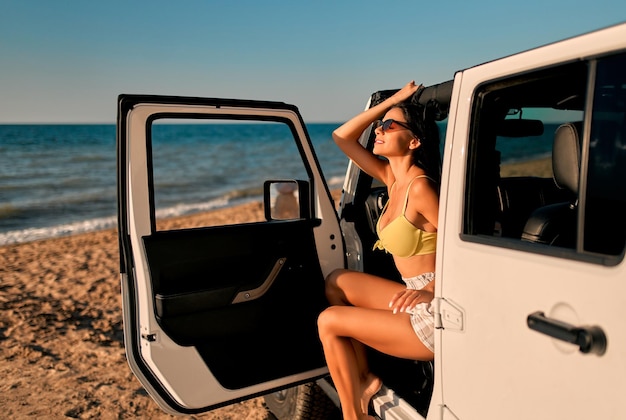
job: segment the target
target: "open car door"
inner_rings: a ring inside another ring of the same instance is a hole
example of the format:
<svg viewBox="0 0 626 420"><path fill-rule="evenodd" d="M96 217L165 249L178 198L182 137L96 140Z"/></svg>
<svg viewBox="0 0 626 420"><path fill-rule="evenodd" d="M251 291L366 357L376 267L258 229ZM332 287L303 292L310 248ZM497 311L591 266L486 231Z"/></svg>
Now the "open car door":
<svg viewBox="0 0 626 420"><path fill-rule="evenodd" d="M118 100L117 135L118 161L118 213L125 344L129 366L149 393L166 412L182 414L198 413L300 383L308 382L328 374L317 332L317 315L326 305L323 287L325 276L335 268L344 267L344 246L335 208L303 122L296 107L284 103L135 95L121 95ZM207 204L243 196L241 202L259 213L243 220L228 216L223 220L166 216L182 205L171 198L170 190L190 187L171 184L168 173L188 170L196 204L183 203L195 209L211 207ZM238 194L225 190L220 181L226 153L239 153ZM279 140L281 150L292 150L290 159L259 167L259 157L271 153L267 139ZM284 213L278 206L280 185L296 193L292 213ZM237 140L224 141L225 124L244 124L248 134ZM204 145L190 150L180 147L185 129ZM249 198L264 196L263 205ZM203 180L197 180L199 166Z"/></svg>

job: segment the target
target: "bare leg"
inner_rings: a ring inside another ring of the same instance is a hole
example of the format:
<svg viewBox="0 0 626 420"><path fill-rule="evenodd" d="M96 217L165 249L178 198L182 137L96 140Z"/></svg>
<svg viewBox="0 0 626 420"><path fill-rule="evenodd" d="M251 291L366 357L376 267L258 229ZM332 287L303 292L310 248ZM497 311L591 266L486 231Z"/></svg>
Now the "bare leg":
<svg viewBox="0 0 626 420"><path fill-rule="evenodd" d="M334 271L326 277L325 290L327 299L331 305L350 305L360 307L389 310L388 305L391 298L394 294L406 288L405 284L364 273L343 269L339 269Z"/></svg>
<svg viewBox="0 0 626 420"><path fill-rule="evenodd" d="M365 378L361 380L361 408L363 412L367 414L369 410L369 406L370 402L373 397L380 389L382 385L381 379L369 372Z"/></svg>
<svg viewBox="0 0 626 420"><path fill-rule="evenodd" d="M402 284L375 276L349 270L340 269L332 272L326 279L326 294L329 301L332 305L345 306L358 306L382 309L388 309L388 303L392 295L404 287ZM383 382L370 372L364 345L356 340L352 340L360 381L361 408L364 413L367 413L370 400L378 392Z"/></svg>
<svg viewBox="0 0 626 420"><path fill-rule="evenodd" d="M344 269L339 269L332 272L326 279L326 292L327 298L331 305L344 306L356 306L388 310L388 302L394 294L405 287L403 284L371 275ZM351 339L360 384L359 389L361 411L367 414L370 400L378 392L383 382L370 372L364 345L358 341Z"/></svg>
<svg viewBox="0 0 626 420"><path fill-rule="evenodd" d="M359 370L360 385L361 393L361 408L364 413L368 413L369 403L372 398L380 389L382 385L382 381L369 370L369 365L367 359L365 346L357 340L352 340Z"/></svg>
<svg viewBox="0 0 626 420"><path fill-rule="evenodd" d="M318 321L318 325L320 336L326 357L326 363L341 402L341 409L344 420L361 418L363 414L360 401L357 397L360 393L360 379L359 368L356 355L350 338L346 337L342 337L332 333L328 327L332 324L339 321L335 317L336 307L330 307L320 314Z"/></svg>
<svg viewBox="0 0 626 420"><path fill-rule="evenodd" d="M318 327L328 367L340 398L344 419L358 419L366 416L364 404L365 399L368 405L370 397L365 395L365 390L370 393L375 380L366 373L364 382L362 382L362 368L359 364L358 352L353 344L353 339L390 355L417 360L432 360L432 354L419 340L415 334L410 323L409 315L405 313L395 314L388 310L381 310L344 306L332 306L323 311L318 320Z"/></svg>

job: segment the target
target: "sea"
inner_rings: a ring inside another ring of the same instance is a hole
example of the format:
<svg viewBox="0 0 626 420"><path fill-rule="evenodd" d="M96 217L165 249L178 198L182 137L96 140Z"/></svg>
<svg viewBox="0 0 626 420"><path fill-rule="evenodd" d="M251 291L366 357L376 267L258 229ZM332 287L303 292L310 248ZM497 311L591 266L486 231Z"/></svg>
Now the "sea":
<svg viewBox="0 0 626 420"><path fill-rule="evenodd" d="M117 226L116 125L112 124L49 125L41 124L33 125L21 124L17 125L0 125L0 246L104 229ZM169 203L169 208L160 209L160 214L174 216L236 205L247 200L261 200L260 192L239 184L237 154L224 153L220 157L221 168L220 184L223 195L198 204L193 183L206 178L199 173L195 177L192 166L182 173L174 166L181 164L173 158L171 170L161 167L168 175L168 185L156 193L162 202ZM313 123L306 126L326 179L330 188L341 188L348 160L337 148L331 137L332 132L341 123ZM192 125L180 124L167 126L168 138L176 140L176 154L191 156L197 150L202 137L198 136ZM265 166L281 162L280 149L269 138L262 144L270 153L258 148L254 160L269 160ZM251 127L245 124L239 126L230 124L223 132L222 143L229 143L229 136L233 141L249 134ZM204 167L199 165L196 170L203 171ZM275 138L277 142L285 141L281 138Z"/></svg>
<svg viewBox="0 0 626 420"><path fill-rule="evenodd" d="M0 125L0 246L105 229L117 226L116 173L116 124L33 124ZM158 194L170 205L165 211L168 217L240 204L242 198L261 200L259 192L252 194L238 182L237 154L232 154L233 162L222 162L224 170L233 172L222 174L224 196L198 205L193 186L194 178L187 170L178 180L175 168L168 172L170 184L179 187L167 189ZM341 123L307 123L307 129L329 187L333 189L342 187L348 161L332 141L331 133ZM198 149L197 137L188 125L169 126L171 136L185 155ZM264 145L270 153L257 155L259 159L270 159L269 165L281 162L280 149L269 140ZM223 136L231 136L233 140L241 137L250 127L244 124L239 127L230 125ZM512 145L508 160L515 160L515 146L520 149L519 153L528 153L527 146ZM550 151L538 149L537 156ZM226 154L220 159L230 159Z"/></svg>

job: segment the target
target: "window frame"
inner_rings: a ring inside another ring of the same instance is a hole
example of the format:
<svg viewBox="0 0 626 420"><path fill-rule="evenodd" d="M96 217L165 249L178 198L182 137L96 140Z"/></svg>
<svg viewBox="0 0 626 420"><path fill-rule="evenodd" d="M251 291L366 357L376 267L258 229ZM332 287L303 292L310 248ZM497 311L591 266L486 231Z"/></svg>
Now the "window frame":
<svg viewBox="0 0 626 420"><path fill-rule="evenodd" d="M618 265L624 257L625 249L618 255L593 252L585 250L585 212L587 208L588 179L589 173L590 136L592 128L598 62L607 57L594 57L587 60L561 63L557 66L538 69L529 72L511 75L479 85L474 91L471 104L469 139L462 223L460 238L464 241L511 249L560 258L584 261L609 266ZM487 102L488 94L527 84L535 80L547 79L564 70L576 66L586 66L586 80L584 88L585 99L582 108L583 124L581 144L576 233L576 247L572 249L563 247L526 242L516 238L500 237L486 233L486 227L480 225L482 221L488 226L489 216L478 217L478 212L485 212L485 200L491 200L490 189L493 182L494 192L500 181L500 175L489 175L489 170L481 167L488 159L482 154L489 152L494 154L493 159L498 159L497 166L500 170L500 163L496 148L497 130L487 125L497 119L496 115L501 109L490 109L491 102ZM621 55L617 53L610 56Z"/></svg>

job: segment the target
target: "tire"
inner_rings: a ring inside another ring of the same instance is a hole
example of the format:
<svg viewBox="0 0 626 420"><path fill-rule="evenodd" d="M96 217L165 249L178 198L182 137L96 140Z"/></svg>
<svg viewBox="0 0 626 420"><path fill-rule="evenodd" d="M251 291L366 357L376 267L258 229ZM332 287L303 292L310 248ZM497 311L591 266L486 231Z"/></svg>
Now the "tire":
<svg viewBox="0 0 626 420"><path fill-rule="evenodd" d="M270 412L275 416L277 420L320 420L339 419L340 414L339 410L318 385L313 382L275 392L264 396L265 403Z"/></svg>

